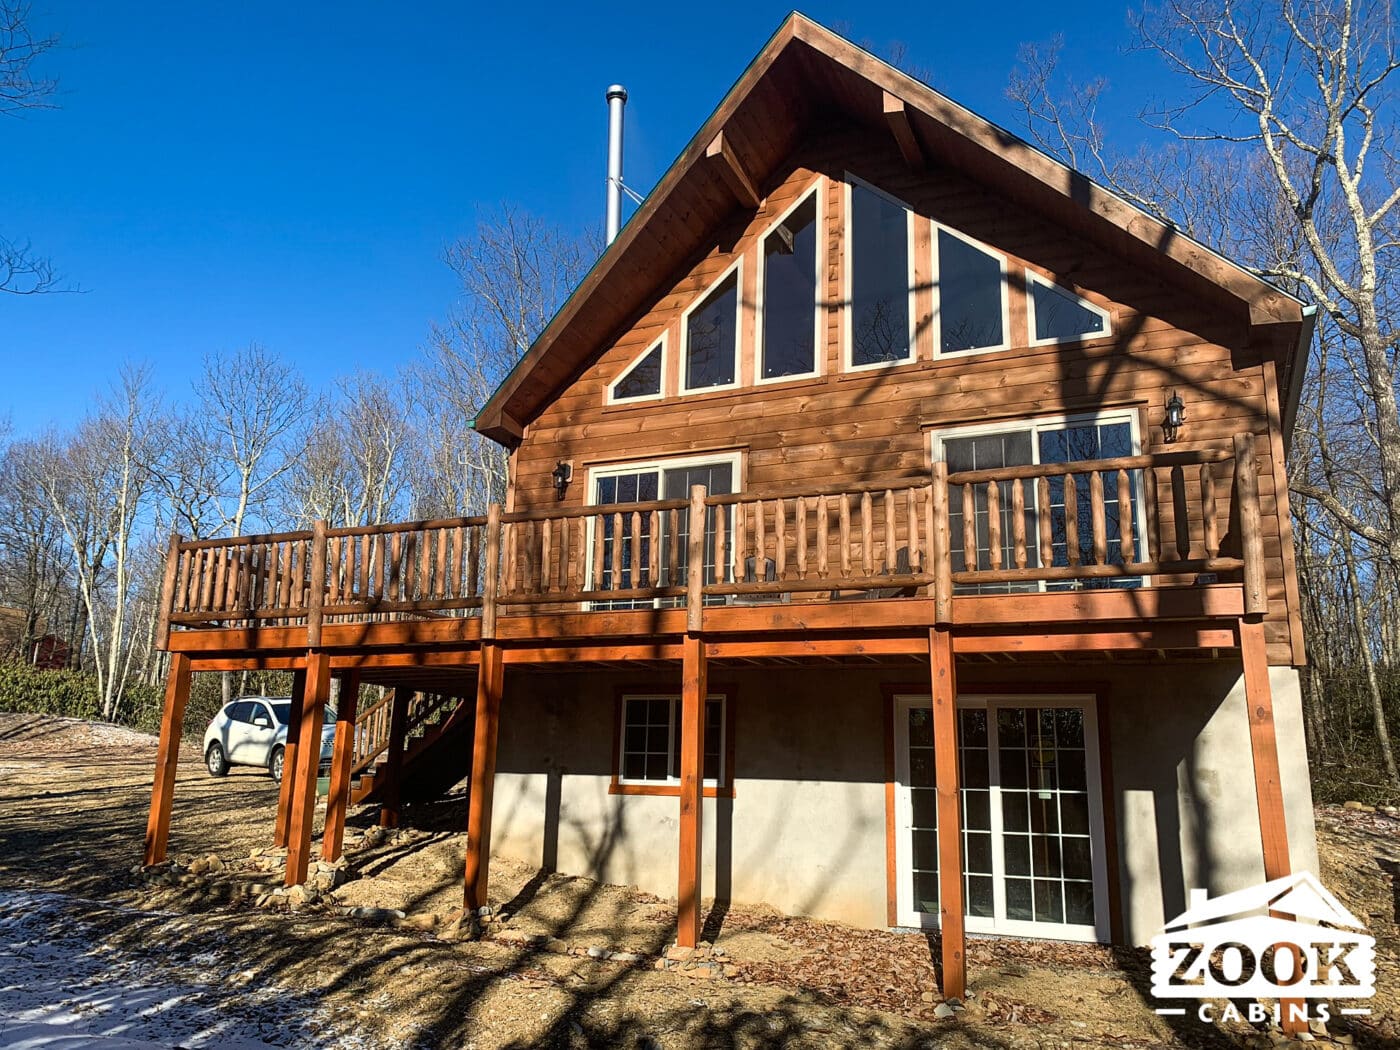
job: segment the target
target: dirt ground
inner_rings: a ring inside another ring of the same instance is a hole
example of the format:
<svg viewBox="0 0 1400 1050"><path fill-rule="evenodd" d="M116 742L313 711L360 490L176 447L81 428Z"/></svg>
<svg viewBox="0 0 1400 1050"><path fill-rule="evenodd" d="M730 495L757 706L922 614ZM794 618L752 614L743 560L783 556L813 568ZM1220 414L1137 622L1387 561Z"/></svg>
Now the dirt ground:
<svg viewBox="0 0 1400 1050"><path fill-rule="evenodd" d="M261 770L236 770L224 780L207 777L195 749L181 755L170 850L182 868L154 881L138 872L155 750L154 739L114 727L0 713L0 931L8 915L45 908L98 959L140 960L146 983L199 978L215 1013L242 1017L257 1047L752 1047L1234 1047L1275 1045L1266 1031L1241 1024L1207 1027L1194 1018L1162 1018L1153 1013L1144 951L979 938L969 943L971 997L950 1019L937 991L936 944L924 935L861 930L747 907L709 908L706 935L713 944L712 967L659 971L653 967L674 940L674 904L630 889L494 861L490 897L498 912L479 941L460 937L460 907L466 799L457 796L409 811L409 828L380 840L368 809L352 813L347 857L351 880L309 904L287 912L275 854L254 856L269 847L277 792ZM1377 937L1378 987L1371 1017L1340 1019L1328 1036L1362 1047L1400 1047L1400 820L1328 807L1317 814L1324 881ZM207 1033L180 1046L234 1045ZM199 874L212 853L221 871ZM0 994L0 1045L7 1041Z"/></svg>

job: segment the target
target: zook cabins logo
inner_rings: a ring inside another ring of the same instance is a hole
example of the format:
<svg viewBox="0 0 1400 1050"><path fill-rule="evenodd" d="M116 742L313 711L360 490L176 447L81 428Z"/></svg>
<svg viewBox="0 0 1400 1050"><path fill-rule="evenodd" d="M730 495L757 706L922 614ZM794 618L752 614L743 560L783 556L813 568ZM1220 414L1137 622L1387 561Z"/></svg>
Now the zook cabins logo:
<svg viewBox="0 0 1400 1050"><path fill-rule="evenodd" d="M1374 995L1374 938L1363 932L1362 925L1311 873L1304 872L1210 899L1204 890L1193 890L1190 906L1151 941L1153 995L1161 1000L1201 999L1195 1011L1202 1022L1242 1019L1258 1023L1272 1018L1268 1010L1256 1001L1242 1008L1234 1000L1259 997L1280 1000L1273 1021L1331 1020L1327 1002L1308 1003L1303 1000L1359 1000ZM1186 1015L1186 1007L1158 1007L1157 1014ZM1337 1007L1341 1014L1368 1014L1367 1007ZM1223 1007L1209 1001L1225 999Z"/></svg>

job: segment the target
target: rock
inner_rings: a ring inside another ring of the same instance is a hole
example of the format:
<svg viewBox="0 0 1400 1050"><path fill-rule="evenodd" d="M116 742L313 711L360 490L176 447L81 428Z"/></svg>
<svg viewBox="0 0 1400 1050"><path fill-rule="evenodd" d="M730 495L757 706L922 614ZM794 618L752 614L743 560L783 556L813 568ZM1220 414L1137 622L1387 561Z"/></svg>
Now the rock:
<svg viewBox="0 0 1400 1050"><path fill-rule="evenodd" d="M955 1010L946 1002L937 1004L934 1011L934 1016L939 1019L949 1019L955 1016Z"/></svg>
<svg viewBox="0 0 1400 1050"><path fill-rule="evenodd" d="M437 927L440 917L435 913L415 913L403 920L404 925L425 932L432 931Z"/></svg>
<svg viewBox="0 0 1400 1050"><path fill-rule="evenodd" d="M683 962L691 960L695 952L694 948L677 945L673 945L668 948L665 956L667 960Z"/></svg>
<svg viewBox="0 0 1400 1050"><path fill-rule="evenodd" d="M397 909L363 906L350 908L348 913L350 917L367 921L385 923L405 919L405 912Z"/></svg>
<svg viewBox="0 0 1400 1050"><path fill-rule="evenodd" d="M611 953L606 949L595 946L591 946L586 949L586 953L588 957L596 959L606 959L610 957Z"/></svg>
<svg viewBox="0 0 1400 1050"><path fill-rule="evenodd" d="M1375 812L1375 807L1363 803L1355 800L1345 801L1342 808L1346 810L1365 812Z"/></svg>
<svg viewBox="0 0 1400 1050"><path fill-rule="evenodd" d="M550 937L545 940L544 946L545 950L552 953L567 954L570 952L570 946L567 941L557 938Z"/></svg>
<svg viewBox="0 0 1400 1050"><path fill-rule="evenodd" d="M610 953L610 958L614 961L629 964L635 964L642 961L643 957L636 953L624 951L619 951Z"/></svg>
<svg viewBox="0 0 1400 1050"><path fill-rule="evenodd" d="M926 991L921 994L921 1001L926 1004L935 1004L937 996L931 991Z"/></svg>
<svg viewBox="0 0 1400 1050"><path fill-rule="evenodd" d="M1380 812L1391 817L1396 817L1400 816L1400 807L1391 805L1380 806Z"/></svg>

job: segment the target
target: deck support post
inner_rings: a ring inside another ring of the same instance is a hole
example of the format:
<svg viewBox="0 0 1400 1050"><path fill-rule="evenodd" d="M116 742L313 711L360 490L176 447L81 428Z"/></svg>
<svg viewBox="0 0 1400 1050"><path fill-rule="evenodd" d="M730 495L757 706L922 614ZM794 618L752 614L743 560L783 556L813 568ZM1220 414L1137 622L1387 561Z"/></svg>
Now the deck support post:
<svg viewBox="0 0 1400 1050"><path fill-rule="evenodd" d="M930 653L933 736L934 740L937 801L940 925L943 992L945 998L963 998L966 990L966 973L962 843L960 813L956 707L957 692L952 635L947 626L936 626L930 630Z"/></svg>
<svg viewBox="0 0 1400 1050"><path fill-rule="evenodd" d="M704 718L707 695L707 662L703 641L696 635L688 634L683 641L683 674L680 727L679 850L677 945L694 948L699 943L702 927L701 904L702 899Z"/></svg>
<svg viewBox="0 0 1400 1050"><path fill-rule="evenodd" d="M306 671L304 667L294 671L287 736L284 746L282 777L279 787L279 800L273 842L274 847L287 847L288 840L294 776L301 725L301 717L306 687Z"/></svg>
<svg viewBox="0 0 1400 1050"><path fill-rule="evenodd" d="M184 716L190 694L191 668L190 658L182 653L171 653L168 672L149 816L145 840L144 863L148 865L163 863L166 855L174 789Z"/></svg>
<svg viewBox="0 0 1400 1050"><path fill-rule="evenodd" d="M1272 880L1292 873L1274 719L1264 626L1261 617L1247 616L1238 620L1238 637L1241 653L1258 815L1259 819L1265 879ZM1280 1022L1285 1033L1298 1034L1307 1030L1307 1020L1291 1015L1296 1011L1301 1015L1302 1000L1285 999L1280 1002L1282 1016Z"/></svg>
<svg viewBox="0 0 1400 1050"><path fill-rule="evenodd" d="M334 863L342 854L345 823L349 800L360 683L360 671L349 671L342 678L337 710L337 723L322 844L322 859Z"/></svg>
<svg viewBox="0 0 1400 1050"><path fill-rule="evenodd" d="M490 840L499 715L503 691L505 665L501 649L493 643L485 643L482 648L478 671L472 764L469 783L468 839L464 876L464 906L469 915L488 904Z"/></svg>
<svg viewBox="0 0 1400 1050"><path fill-rule="evenodd" d="M390 729L386 757L386 782L380 814L379 825L384 828L399 828L401 816L401 794L405 739L407 731L408 709L413 693L401 687L396 687L391 702Z"/></svg>
<svg viewBox="0 0 1400 1050"><path fill-rule="evenodd" d="M299 718L300 728L295 769L284 766L284 778L293 780L287 847L285 885L289 887L303 883L307 874L315 806L325 708L329 695L330 673L330 657L326 651L311 651L307 656L305 689Z"/></svg>

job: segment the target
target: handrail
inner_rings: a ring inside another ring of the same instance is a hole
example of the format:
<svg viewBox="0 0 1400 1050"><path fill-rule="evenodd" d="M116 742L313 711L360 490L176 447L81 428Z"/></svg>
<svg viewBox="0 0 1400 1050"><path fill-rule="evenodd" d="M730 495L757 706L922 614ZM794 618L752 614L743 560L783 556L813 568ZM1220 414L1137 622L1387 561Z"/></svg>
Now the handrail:
<svg viewBox="0 0 1400 1050"><path fill-rule="evenodd" d="M687 607L687 623L702 623L705 605L834 596L931 596L939 622L950 622L953 593L978 593L985 585L1066 585L1129 577L1156 586L1204 573L1240 574L1248 616L1268 611L1253 435L1240 434L1229 448L1198 448L1093 460L950 472L942 461L918 478L762 488L733 493L691 492L687 498L600 505L546 506L507 512L494 503L486 515L333 529L318 521L312 530L217 540L170 541L162 584L162 612L157 637L167 645L171 626L303 625L310 646L319 643L322 623L364 623L420 618L481 616L481 638L494 639L498 613L544 607L612 609L663 604Z"/></svg>

